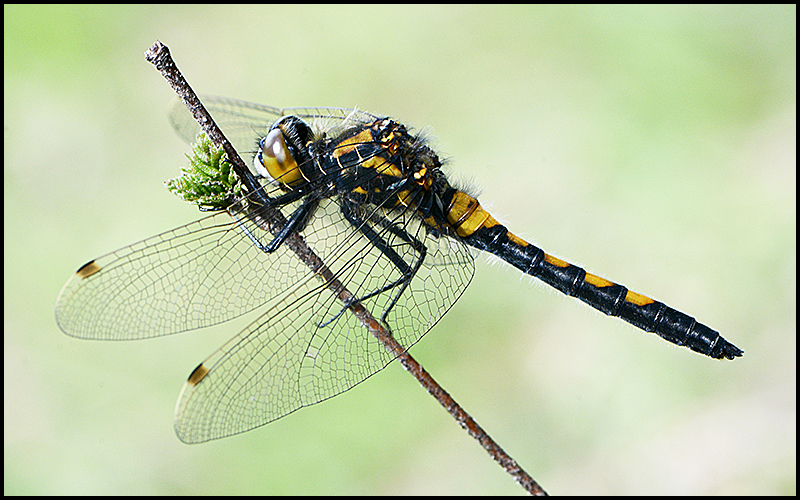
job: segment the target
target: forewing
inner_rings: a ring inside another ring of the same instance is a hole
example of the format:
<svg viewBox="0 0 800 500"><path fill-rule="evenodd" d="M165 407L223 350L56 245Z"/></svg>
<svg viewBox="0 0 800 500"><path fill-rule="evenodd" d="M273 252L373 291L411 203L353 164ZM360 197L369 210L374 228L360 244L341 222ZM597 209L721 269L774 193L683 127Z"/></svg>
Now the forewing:
<svg viewBox="0 0 800 500"><path fill-rule="evenodd" d="M267 255L252 242L251 237L268 242L273 237L259 227L253 227L247 235L238 221L223 212L129 246L96 259L79 270L66 284L57 301L56 316L59 325L68 335L92 339L139 339L165 335L221 323L249 312L285 291L289 281L300 279L289 269L297 263L288 261L284 248ZM271 123L283 114L279 108L219 97L204 97L204 103L240 153L250 161L259 137L265 135ZM183 104L176 100L170 112L171 122L180 136L189 143L194 140L199 127ZM351 119L352 110L306 110L305 116L340 124Z"/></svg>
<svg viewBox="0 0 800 500"><path fill-rule="evenodd" d="M57 299L56 318L61 329L71 336L90 339L117 340L141 339L171 334L221 323L251 311L283 293L294 283L310 272L304 267L298 267L295 257L283 247L268 255L256 246L237 220L226 212L222 212L147 239L103 256L82 267L65 285ZM262 229L254 226L248 229L251 236L267 241L272 237Z"/></svg>

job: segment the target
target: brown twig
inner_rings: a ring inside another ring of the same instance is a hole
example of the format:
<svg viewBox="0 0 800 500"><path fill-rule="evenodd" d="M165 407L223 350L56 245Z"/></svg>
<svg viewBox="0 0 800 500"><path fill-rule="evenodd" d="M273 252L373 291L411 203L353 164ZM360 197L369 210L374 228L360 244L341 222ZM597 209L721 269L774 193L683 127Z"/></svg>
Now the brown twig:
<svg viewBox="0 0 800 500"><path fill-rule="evenodd" d="M355 315L366 329L381 342L390 353L398 358L406 370L412 374L420 383L456 420L517 482L531 494L546 495L545 491L509 456L494 441L413 358L406 350L339 281L316 254L307 245L302 237L296 232L290 234L284 242L297 256L304 263L323 279L327 287ZM146 59L154 64L192 113L204 132L209 136L216 146L224 149L236 173L252 194L259 192L261 187L183 77L170 56L168 48L157 41L145 54ZM279 210L265 206L258 209L259 215L255 217L257 223L265 226L275 235L285 223L285 218Z"/></svg>

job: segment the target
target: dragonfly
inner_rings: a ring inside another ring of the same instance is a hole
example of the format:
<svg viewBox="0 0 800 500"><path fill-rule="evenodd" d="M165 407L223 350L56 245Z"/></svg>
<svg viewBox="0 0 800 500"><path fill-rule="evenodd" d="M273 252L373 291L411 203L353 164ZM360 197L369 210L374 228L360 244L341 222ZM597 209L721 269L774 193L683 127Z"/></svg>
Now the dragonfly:
<svg viewBox="0 0 800 500"><path fill-rule="evenodd" d="M259 187L227 193L216 206L200 206L211 215L107 254L82 265L63 288L56 302L56 321L68 336L99 340L134 340L174 334L219 324L258 310L253 321L207 358L191 373L178 398L174 423L177 436L186 443L197 443L246 432L348 390L388 365L398 355L387 350L347 308L356 302L373 312L385 330L407 350L420 340L456 302L473 278L475 249L490 253L569 296L671 342L715 359L735 359L743 351L688 315L553 256L510 232L484 209L475 197L450 183L443 169L443 163L426 138L391 118L347 108L279 108L219 97L208 97L203 102L238 152L252 159ZM300 235L352 297L343 303L318 272L302 263L286 244L291 235ZM198 128L184 109L172 108L172 126L187 143L195 139ZM269 210L282 214L278 227L263 223Z"/></svg>

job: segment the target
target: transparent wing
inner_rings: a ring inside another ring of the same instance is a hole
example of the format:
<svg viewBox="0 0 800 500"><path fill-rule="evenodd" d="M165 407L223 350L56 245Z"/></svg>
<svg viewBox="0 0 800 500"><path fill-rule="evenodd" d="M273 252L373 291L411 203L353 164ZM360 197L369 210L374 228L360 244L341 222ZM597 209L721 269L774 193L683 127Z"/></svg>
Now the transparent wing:
<svg viewBox="0 0 800 500"><path fill-rule="evenodd" d="M318 118L343 121L344 122L350 122L360 124L370 123L381 117L364 111L355 109L338 107L286 107L281 110L284 115L293 115L298 117L311 119Z"/></svg>
<svg viewBox="0 0 800 500"><path fill-rule="evenodd" d="M65 285L57 301L56 318L61 330L72 336L90 339L139 339L171 334L217 324L245 314L284 292L288 286L287 280L300 279L291 270L297 267L296 259L281 248L273 254L266 254L254 245L251 236L261 233L266 241L272 238L259 227L249 234L242 230L242 225L226 212L222 212L134 244L98 258L80 269ZM282 112L276 108L224 98L210 97L204 100L236 148L255 147L257 139ZM170 112L171 120L178 133L188 141L193 140L198 126L181 102L177 101ZM353 110L333 109L329 110L306 110L306 116L326 117L340 124L345 122ZM267 186L268 195L278 194L279 186ZM288 214L293 206L286 206Z"/></svg>
<svg viewBox="0 0 800 500"><path fill-rule="evenodd" d="M242 157L245 162L249 162L257 148L257 141L266 135L272 123L282 115L281 109L272 107L228 98L209 96L201 96L201 100L220 128ZM177 134L187 143L193 143L200 128L186 107L178 98L171 103L169 114L170 121Z"/></svg>
<svg viewBox="0 0 800 500"><path fill-rule="evenodd" d="M351 126L369 123L377 119L375 115L358 110L343 108L278 108L229 98L214 96L201 96L201 100L223 132L246 162L250 161L257 149L257 142L266 135L272 123L281 116L292 115L305 119L316 133L334 135ZM200 128L180 99L175 99L171 105L169 113L170 121L177 134L187 143L193 142Z"/></svg>
<svg viewBox="0 0 800 500"><path fill-rule="evenodd" d="M317 275L297 273L300 277L281 296L275 296L265 313L203 362L185 384L176 408L175 427L180 439L188 443L197 443L246 431L273 421L302 407L312 405L347 390L383 368L395 358L359 322L326 287ZM386 317L386 325L396 339L407 349L418 341L446 312L461 295L471 279L474 269L473 257L462 242L450 238L429 236L416 217L406 213L391 214L393 226L415 237L427 247L427 253L418 272L402 295L396 287L361 302L377 319L396 301ZM363 297L400 277L400 271L372 242L348 223L335 202L327 201L319 208L319 215L304 232L305 241L352 294ZM414 263L420 258L419 253L396 233L382 230L380 235L405 262Z"/></svg>
<svg viewBox="0 0 800 500"><path fill-rule="evenodd" d="M176 333L221 323L251 311L283 293L309 271L297 266L297 259L283 247L270 254L264 254L242 229L242 225L224 211L211 216L147 239L98 258L78 270L62 289L56 303L56 320L61 329L69 335L85 339L124 340L148 338Z"/></svg>
<svg viewBox="0 0 800 500"><path fill-rule="evenodd" d="M222 212L105 255L82 267L65 286L57 301L56 316L59 326L69 335L90 339L118 340L139 339L180 332L223 322L262 306L264 313L200 365L209 372L199 380L193 376L181 392L174 421L179 438L187 442L200 442L242 432L265 424L294 411L345 391L386 366L394 358L338 301L315 274L283 245L271 254L264 253L252 239L264 244L272 237L251 219ZM391 224L423 243L428 250L416 275L402 295L398 287L361 301L377 319L396 300L385 321L394 336L406 349L418 341L446 312L465 290L474 270L473 256L459 240L429 235L412 213L392 214ZM372 242L347 222L337 202L325 199L302 235L308 244L351 293L361 298L400 278L401 272ZM374 228L403 261L413 264L421 258L418 251L394 232Z"/></svg>
<svg viewBox="0 0 800 500"><path fill-rule="evenodd" d="M283 244L272 254L260 249L272 239L272 233L258 224L257 204L235 204L257 212L242 213L233 208L105 255L82 267L65 286L57 300L56 315L59 326L71 336L94 339L137 339L169 334L217 324L262 307L262 315L196 368L180 395L175 417L176 432L185 442L201 442L249 430L341 393L385 367L394 358L360 323L297 256ZM464 291L474 272L473 256L461 241L428 233L417 214L365 205L356 207L368 231L357 229L344 217L339 199L323 198L301 232L304 240L341 282L377 318L383 318L395 339L408 349L440 319ZM356 131L376 117L362 112L336 108L296 108L285 110L221 98L203 99L239 152L253 151L257 140L276 118L289 111L304 118L322 134L334 129ZM196 126L183 108L173 108L173 125L188 142L194 139ZM397 286L403 275L402 267L418 269L407 287ZM286 215L299 205L298 201L279 209ZM377 245L373 235L378 234L382 244Z"/></svg>

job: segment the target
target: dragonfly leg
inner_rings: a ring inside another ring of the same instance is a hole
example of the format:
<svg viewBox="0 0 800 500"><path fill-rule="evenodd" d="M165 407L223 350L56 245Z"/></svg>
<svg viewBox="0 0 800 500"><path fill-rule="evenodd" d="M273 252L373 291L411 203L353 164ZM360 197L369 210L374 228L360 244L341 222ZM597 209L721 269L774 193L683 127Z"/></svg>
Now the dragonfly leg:
<svg viewBox="0 0 800 500"><path fill-rule="evenodd" d="M321 324L320 327L326 326L331 323L347 310L349 306L356 302L361 302L393 289L399 288L381 315L380 321L386 325L386 318L420 268L427 253L427 249L421 241L388 219L375 213L371 214L365 219L356 214L348 202L344 200L341 205L343 216L371 242L402 274L400 278L366 294L351 300L331 319ZM369 223L379 226L411 246L420 255L413 266L406 262L392 247Z"/></svg>
<svg viewBox="0 0 800 500"><path fill-rule="evenodd" d="M260 250L266 253L272 253L281 245L292 232L298 232L303 230L308 222L311 216L319 206L319 198L312 196L307 196L303 202L289 217L277 233L273 233L273 239L266 245L262 243L235 213L230 213L238 223L242 230ZM276 198L274 205L279 206L284 203L288 203L304 194L299 192L299 196L291 192L284 196L294 195L284 201L284 197ZM258 207L247 214L247 218L255 224L260 225L257 221L260 215Z"/></svg>

